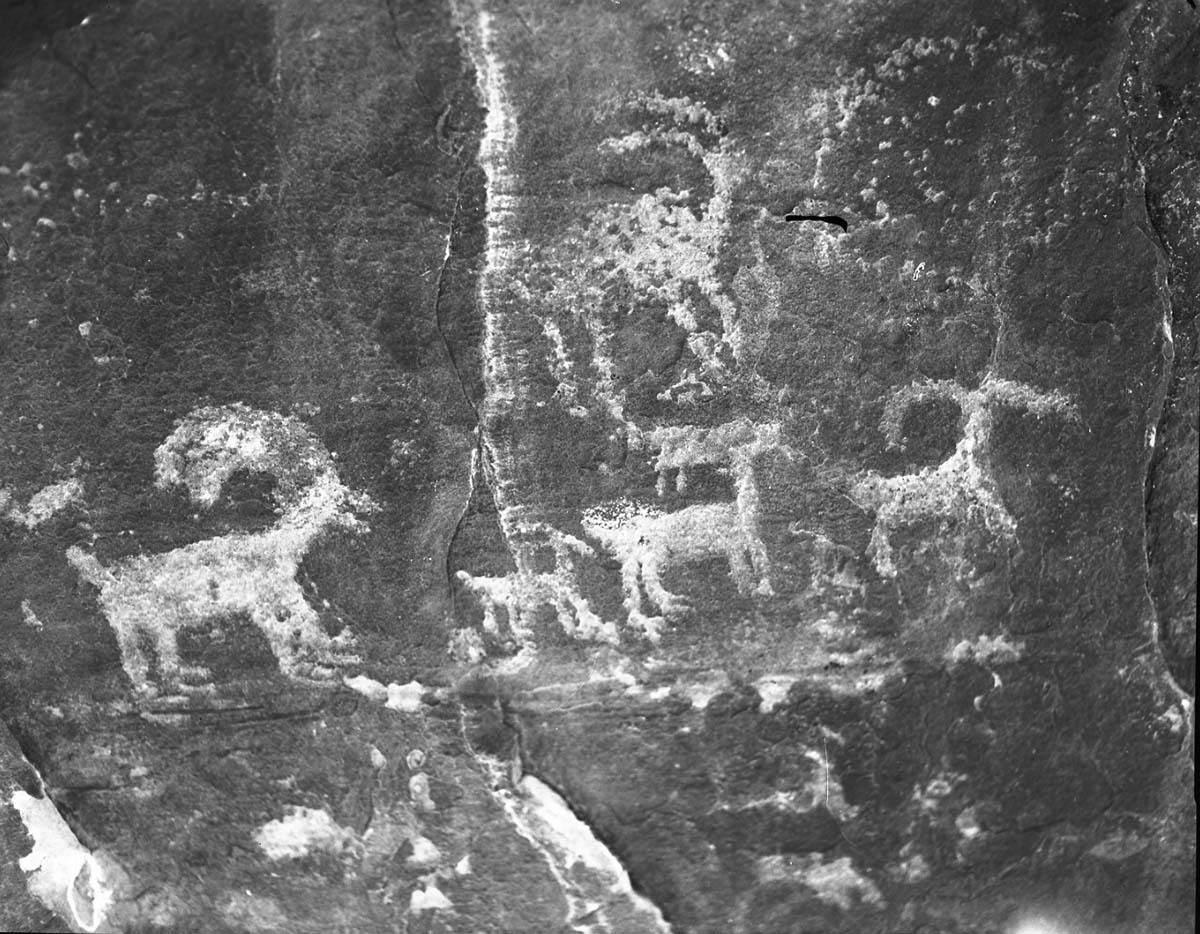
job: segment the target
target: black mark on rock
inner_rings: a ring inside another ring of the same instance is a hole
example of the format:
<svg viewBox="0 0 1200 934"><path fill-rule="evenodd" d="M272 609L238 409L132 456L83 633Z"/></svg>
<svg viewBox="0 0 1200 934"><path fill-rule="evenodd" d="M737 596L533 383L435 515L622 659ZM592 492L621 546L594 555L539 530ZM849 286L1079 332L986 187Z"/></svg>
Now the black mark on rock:
<svg viewBox="0 0 1200 934"><path fill-rule="evenodd" d="M816 221L838 226L844 231L848 231L848 222L843 217L828 215L813 215L787 214L784 219L786 222L809 221Z"/></svg>

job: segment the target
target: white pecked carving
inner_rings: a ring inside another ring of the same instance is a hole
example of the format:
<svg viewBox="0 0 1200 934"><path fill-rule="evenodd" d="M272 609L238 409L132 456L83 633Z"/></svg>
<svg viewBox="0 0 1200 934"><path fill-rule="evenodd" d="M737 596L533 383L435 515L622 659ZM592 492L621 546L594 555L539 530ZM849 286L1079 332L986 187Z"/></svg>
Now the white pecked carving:
<svg viewBox="0 0 1200 934"><path fill-rule="evenodd" d="M951 455L937 467L926 467L916 473L885 477L870 471L852 487L851 496L860 507L876 512L876 519L869 549L879 574L894 578L898 572L889 535L894 530L926 519L953 520L984 529L1001 541L1015 541L1017 525L1001 499L992 470L990 445L994 408L1005 405L1038 416L1058 415L1070 419L1078 418L1076 406L1061 392L1042 392L1022 383L988 375L974 391L948 380L917 382L896 392L886 406L880 426L890 444L899 445L904 415L912 404L927 400L949 400L958 404L962 413L962 436Z"/></svg>
<svg viewBox="0 0 1200 934"><path fill-rule="evenodd" d="M371 508L370 499L342 485L330 454L297 419L238 405L200 408L183 420L155 453L155 482L160 488L181 484L201 509L216 503L223 485L238 468L268 472L277 477L278 522L264 531L231 533L158 554L128 558L107 567L82 548L72 546L65 554L81 576L100 590L99 605L117 637L124 669L139 692L156 694L142 640L149 638L157 657L159 679L171 687L184 688L183 679L210 679L207 669L181 664L177 640L180 630L243 612L264 633L284 675L324 680L334 676L337 665L359 660L345 651L354 643L349 631L332 638L321 627L318 613L309 605L296 578L300 562L316 537L335 526L361 532L365 528L352 512Z"/></svg>

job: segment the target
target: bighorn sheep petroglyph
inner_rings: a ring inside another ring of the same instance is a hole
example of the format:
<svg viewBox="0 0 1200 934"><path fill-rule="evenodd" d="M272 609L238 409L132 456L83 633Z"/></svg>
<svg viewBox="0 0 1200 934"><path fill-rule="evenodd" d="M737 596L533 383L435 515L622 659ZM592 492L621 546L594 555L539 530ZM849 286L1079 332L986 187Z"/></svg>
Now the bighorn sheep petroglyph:
<svg viewBox="0 0 1200 934"><path fill-rule="evenodd" d="M159 681L176 688L184 688L183 679L209 679L208 670L180 663L178 640L180 630L244 613L264 633L283 673L291 677L323 680L335 675L335 666L358 660L345 652L354 641L349 631L332 638L321 627L318 613L308 604L296 576L300 562L317 536L334 526L362 532L365 528L352 511L372 509L370 499L342 485L330 454L297 419L236 404L198 409L185 418L155 453L155 484L161 488L183 484L194 504L207 509L215 504L226 481L237 470L263 471L275 476L279 518L272 527L258 532L231 533L158 554L130 557L106 567L78 546L67 549L67 558L83 578L100 589L99 604L117 638L125 670L137 691L155 694L143 641L148 636L156 652Z"/></svg>
<svg viewBox="0 0 1200 934"><path fill-rule="evenodd" d="M981 528L1002 542L1016 540L1016 522L1003 503L993 473L990 447L994 408L1007 407L1041 417L1057 415L1067 420L1078 420L1078 408L1061 392L1042 392L1026 384L988 375L974 391L949 380L916 382L895 392L885 408L880 428L892 446L901 444L904 417L911 406L927 400L949 400L960 406L962 436L952 453L941 463L915 473L886 477L870 472L860 478L851 489L851 497L861 508L876 512L876 521L868 550L880 575L894 577L899 573L890 540L890 532L929 519L969 527Z"/></svg>

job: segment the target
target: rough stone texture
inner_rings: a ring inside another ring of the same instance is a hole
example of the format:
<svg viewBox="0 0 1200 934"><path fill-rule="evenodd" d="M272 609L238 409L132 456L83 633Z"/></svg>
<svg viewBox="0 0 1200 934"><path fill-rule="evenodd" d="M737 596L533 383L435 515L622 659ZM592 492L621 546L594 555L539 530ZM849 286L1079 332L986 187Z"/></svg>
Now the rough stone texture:
<svg viewBox="0 0 1200 934"><path fill-rule="evenodd" d="M1197 31L1171 15L1171 11L1151 6L1138 18L1133 33L1133 59L1125 96L1132 121L1132 141L1135 158L1144 174L1148 217L1166 258L1173 347L1162 415L1156 431L1156 445L1147 488L1148 548L1151 569L1150 588L1158 616L1164 654L1175 678L1194 695L1196 604L1196 563L1189 557L1196 553L1197 453L1197 422L1200 416L1200 359L1197 355L1197 304L1200 293L1200 244L1197 226L1196 160L1200 155L1200 117L1196 86L1200 70Z"/></svg>
<svg viewBox="0 0 1200 934"><path fill-rule="evenodd" d="M1200 16L1187 0L975 4L533 0L24 3L5 4L0 83L0 218L7 256L0 274L0 708L0 922L16 930L542 932L1174 932L1194 927L1195 812L1192 788L1200 253ZM91 868L47 900L56 869L27 803L50 798Z"/></svg>

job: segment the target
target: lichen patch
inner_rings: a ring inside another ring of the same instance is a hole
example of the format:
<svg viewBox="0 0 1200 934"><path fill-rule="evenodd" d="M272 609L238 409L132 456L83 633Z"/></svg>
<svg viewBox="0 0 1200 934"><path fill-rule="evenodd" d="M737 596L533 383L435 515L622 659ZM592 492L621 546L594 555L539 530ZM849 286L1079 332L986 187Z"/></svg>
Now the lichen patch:
<svg viewBox="0 0 1200 934"><path fill-rule="evenodd" d="M6 518L31 530L36 528L70 506L82 502L84 494L83 481L73 477L44 487L34 494L24 507L9 505L5 513ZM11 493L6 490L0 490L0 509L12 501Z"/></svg>
<svg viewBox="0 0 1200 934"><path fill-rule="evenodd" d="M824 854L816 853L802 856L768 856L759 858L757 868L759 881L764 883L785 880L795 881L810 889L817 899L846 911L862 905L878 908L884 907L884 899L876 884L856 870L850 857L840 857L827 861Z"/></svg>
<svg viewBox="0 0 1200 934"><path fill-rule="evenodd" d="M354 832L337 824L326 810L290 805L284 817L270 821L260 827L254 835L255 842L271 861L298 859L314 852L342 853L343 849L356 839Z"/></svg>

